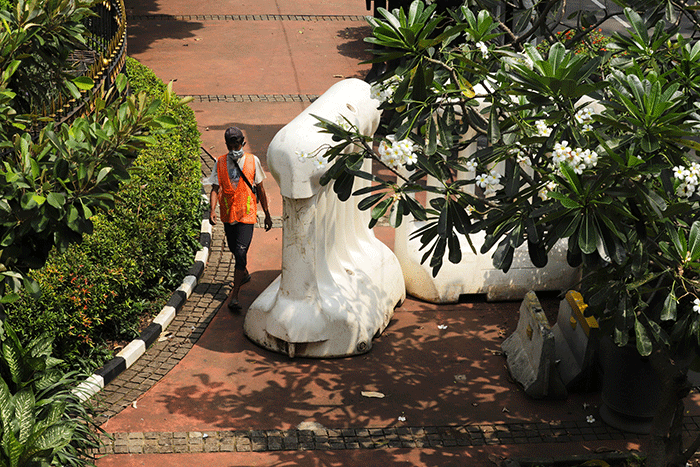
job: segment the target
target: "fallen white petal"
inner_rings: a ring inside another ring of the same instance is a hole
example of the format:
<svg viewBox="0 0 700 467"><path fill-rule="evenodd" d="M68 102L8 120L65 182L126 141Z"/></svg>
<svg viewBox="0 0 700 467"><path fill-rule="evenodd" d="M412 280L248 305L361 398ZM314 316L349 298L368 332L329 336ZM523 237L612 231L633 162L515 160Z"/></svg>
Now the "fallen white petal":
<svg viewBox="0 0 700 467"><path fill-rule="evenodd" d="M383 393L374 391L362 391L361 394L362 396L370 398L383 398L386 396Z"/></svg>

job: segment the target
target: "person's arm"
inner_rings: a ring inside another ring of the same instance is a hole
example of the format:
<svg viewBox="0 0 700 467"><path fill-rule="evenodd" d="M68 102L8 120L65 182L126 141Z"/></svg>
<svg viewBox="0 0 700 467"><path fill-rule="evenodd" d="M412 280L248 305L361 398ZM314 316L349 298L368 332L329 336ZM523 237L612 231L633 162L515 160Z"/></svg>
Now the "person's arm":
<svg viewBox="0 0 700 467"><path fill-rule="evenodd" d="M265 214L265 218L264 222L265 226L265 230L268 231L272 228L272 221L271 216L269 210L267 197L262 182L261 182L256 185L258 197L262 208Z"/></svg>
<svg viewBox="0 0 700 467"><path fill-rule="evenodd" d="M216 224L217 216L217 209L216 211L219 195L218 197L219 185L213 185L210 194L210 214L209 219L211 224L214 225Z"/></svg>

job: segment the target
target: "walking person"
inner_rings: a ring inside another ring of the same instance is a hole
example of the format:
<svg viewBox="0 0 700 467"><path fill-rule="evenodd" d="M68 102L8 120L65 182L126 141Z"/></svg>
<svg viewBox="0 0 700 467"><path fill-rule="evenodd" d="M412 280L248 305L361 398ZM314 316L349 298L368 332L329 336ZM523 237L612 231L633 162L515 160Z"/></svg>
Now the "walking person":
<svg viewBox="0 0 700 467"><path fill-rule="evenodd" d="M265 214L264 226L267 232L272 228L272 220L269 212L267 196L263 186L265 175L258 157L252 154L244 152L242 148L246 143L242 131L236 127L229 127L225 132L224 137L228 152L217 159L209 179L204 183L211 184L210 201L210 223L215 226L217 219L217 202L219 206L220 219L223 223L228 246L235 258L234 277L232 288L232 296L228 306L231 311L240 311L241 307L238 298L240 287L251 279L247 269L247 253L252 240L254 227L257 221L257 202L259 201Z"/></svg>

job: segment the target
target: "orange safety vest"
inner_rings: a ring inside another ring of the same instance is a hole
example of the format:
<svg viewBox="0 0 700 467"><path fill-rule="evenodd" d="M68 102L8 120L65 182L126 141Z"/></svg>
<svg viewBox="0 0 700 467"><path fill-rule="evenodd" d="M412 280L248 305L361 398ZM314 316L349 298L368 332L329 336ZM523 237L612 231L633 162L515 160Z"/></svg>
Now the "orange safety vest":
<svg viewBox="0 0 700 467"><path fill-rule="evenodd" d="M222 222L227 223L239 222L246 224L255 224L257 221L257 201L252 191L241 176L236 187L234 188L228 175L227 160L227 153L218 158L217 163L217 172L220 189L219 194L220 216ZM255 174L255 157L251 154L244 154L243 158L245 160L242 170L249 182L254 184Z"/></svg>

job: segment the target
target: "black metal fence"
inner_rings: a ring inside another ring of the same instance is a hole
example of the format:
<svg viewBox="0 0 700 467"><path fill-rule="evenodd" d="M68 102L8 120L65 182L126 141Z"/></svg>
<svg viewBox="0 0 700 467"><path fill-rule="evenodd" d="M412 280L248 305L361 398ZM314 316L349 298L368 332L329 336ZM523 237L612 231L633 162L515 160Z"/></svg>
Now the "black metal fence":
<svg viewBox="0 0 700 467"><path fill-rule="evenodd" d="M82 91L80 99L70 98L60 95L53 99L43 113L58 123L69 122L74 119L89 113L96 98L104 96L115 82L117 76L122 70L126 60L126 44L127 40L126 21L126 12L123 0L105 0L93 8L97 16L88 17L87 26L90 33L87 39L88 50L76 52L72 58L75 64L78 75L87 77L93 80L95 84L93 89Z"/></svg>

